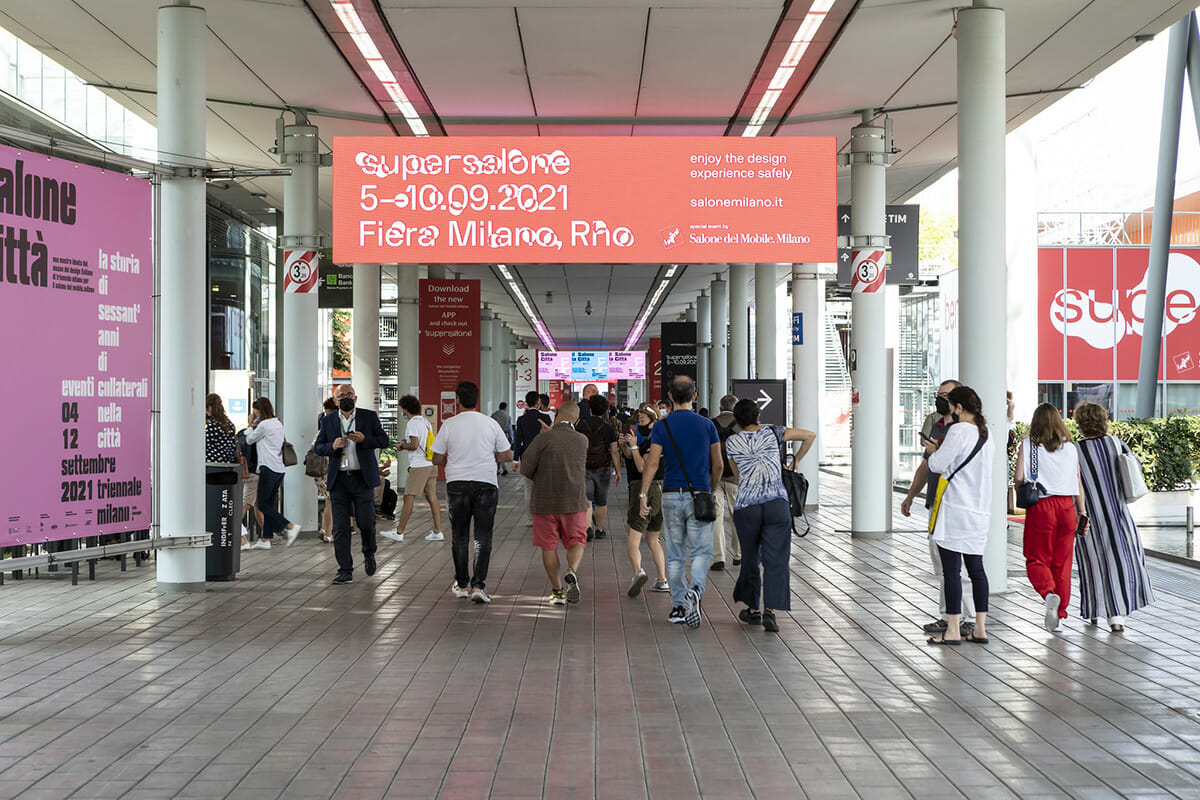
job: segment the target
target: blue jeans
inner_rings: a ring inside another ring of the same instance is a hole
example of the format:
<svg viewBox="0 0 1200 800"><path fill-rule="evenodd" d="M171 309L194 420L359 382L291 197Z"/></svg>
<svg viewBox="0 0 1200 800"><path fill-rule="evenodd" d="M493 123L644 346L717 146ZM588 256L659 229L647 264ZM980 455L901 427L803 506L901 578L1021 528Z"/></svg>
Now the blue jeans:
<svg viewBox="0 0 1200 800"><path fill-rule="evenodd" d="M696 521L694 514L693 499L688 492L664 491L662 497L663 527L667 548L667 570L673 606L683 606L685 592L693 585L702 595L706 585L706 577L713 557L713 523ZM684 581L685 563L689 559L691 564L691 584Z"/></svg>
<svg viewBox="0 0 1200 800"><path fill-rule="evenodd" d="M284 479L284 474L275 472L265 467L259 467L259 484L256 502L258 510L262 512L264 517L264 522L262 530L262 539L271 540L276 532L282 532L290 523L277 509L277 496L278 490Z"/></svg>

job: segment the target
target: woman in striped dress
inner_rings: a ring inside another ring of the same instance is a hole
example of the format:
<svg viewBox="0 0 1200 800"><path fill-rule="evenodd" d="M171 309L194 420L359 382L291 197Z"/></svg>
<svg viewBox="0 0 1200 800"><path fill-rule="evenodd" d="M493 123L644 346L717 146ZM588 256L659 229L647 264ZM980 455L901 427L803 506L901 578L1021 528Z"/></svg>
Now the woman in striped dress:
<svg viewBox="0 0 1200 800"><path fill-rule="evenodd" d="M1081 616L1095 625L1100 616L1106 617L1112 631L1121 632L1124 628L1124 618L1133 611L1152 603L1154 599L1145 564L1144 552L1136 526L1125 502L1119 485L1117 459L1120 454L1132 452L1124 442L1107 434L1108 422L1105 408L1093 403L1082 403L1075 409L1074 418L1084 438L1079 444L1079 463L1090 526L1089 535L1076 538L1075 546L1080 588Z"/></svg>

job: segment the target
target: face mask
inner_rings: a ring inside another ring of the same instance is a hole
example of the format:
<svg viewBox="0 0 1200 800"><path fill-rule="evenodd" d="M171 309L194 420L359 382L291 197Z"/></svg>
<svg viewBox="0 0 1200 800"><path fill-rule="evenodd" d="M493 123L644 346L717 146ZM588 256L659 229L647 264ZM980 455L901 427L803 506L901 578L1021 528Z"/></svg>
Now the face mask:
<svg viewBox="0 0 1200 800"><path fill-rule="evenodd" d="M943 397L935 397L935 409L937 413L944 416L950 412L949 403L947 398Z"/></svg>
<svg viewBox="0 0 1200 800"><path fill-rule="evenodd" d="M343 397L339 399L339 408L345 412L350 412L354 410L355 406L355 399L348 397Z"/></svg>
<svg viewBox="0 0 1200 800"><path fill-rule="evenodd" d="M638 425L638 431L644 436L648 436L650 432L650 425Z"/></svg>

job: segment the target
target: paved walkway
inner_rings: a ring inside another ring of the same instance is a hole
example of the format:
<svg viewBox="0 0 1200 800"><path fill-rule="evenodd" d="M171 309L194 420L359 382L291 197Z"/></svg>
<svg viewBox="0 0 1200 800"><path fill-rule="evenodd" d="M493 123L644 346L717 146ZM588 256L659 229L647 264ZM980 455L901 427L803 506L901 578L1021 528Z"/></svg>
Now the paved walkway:
<svg viewBox="0 0 1200 800"><path fill-rule="evenodd" d="M583 603L565 608L543 604L548 585L517 509L516 478L505 478L491 580L494 602L486 607L452 599L449 543L426 543L427 516L416 514L408 543L381 541L379 574L334 588L331 549L308 534L292 548L246 552L240 579L200 595L157 596L152 567L122 573L104 561L93 584L48 576L0 586L0 797L43 798L680 798L1023 798L1200 797L1200 573L1172 564L1154 563L1159 603L1131 617L1123 636L1071 619L1058 637L1041 629L1040 603L1022 579L1018 545L1010 548L1011 592L994 600L989 647L928 648L920 631L938 597L919 523L896 515L897 526L912 530L883 541L851 540L846 481L823 475L825 506L808 538L793 546L793 614L780 616L780 635L742 627L733 616L733 573L713 573L699 631L666 624L667 595L624 596L629 574L622 533L589 546L582 567Z"/></svg>

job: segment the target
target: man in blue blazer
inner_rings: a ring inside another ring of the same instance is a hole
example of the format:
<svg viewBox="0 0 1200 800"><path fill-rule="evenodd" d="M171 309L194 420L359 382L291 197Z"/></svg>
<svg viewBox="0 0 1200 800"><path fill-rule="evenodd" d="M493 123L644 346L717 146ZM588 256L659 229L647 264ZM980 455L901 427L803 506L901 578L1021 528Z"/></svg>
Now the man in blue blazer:
<svg viewBox="0 0 1200 800"><path fill-rule="evenodd" d="M332 504L334 548L338 571L332 583L336 585L351 583L353 579L353 560L350 541L350 515L352 507L361 537L365 572L369 576L376 572L376 543L374 489L381 484L376 450L389 446L390 440L381 425L376 412L356 407L356 393L350 384L342 384L335 392L334 397L340 411L321 417L314 447L316 454L329 457L327 487L329 500Z"/></svg>

